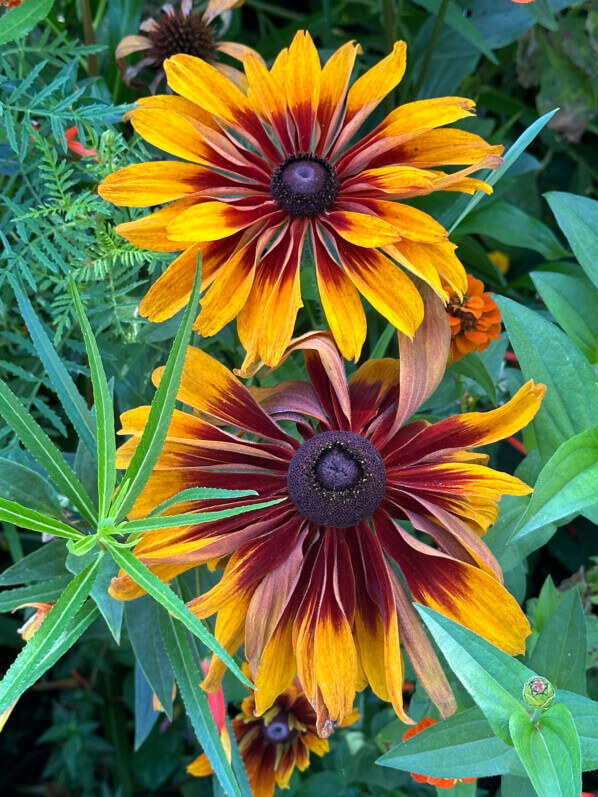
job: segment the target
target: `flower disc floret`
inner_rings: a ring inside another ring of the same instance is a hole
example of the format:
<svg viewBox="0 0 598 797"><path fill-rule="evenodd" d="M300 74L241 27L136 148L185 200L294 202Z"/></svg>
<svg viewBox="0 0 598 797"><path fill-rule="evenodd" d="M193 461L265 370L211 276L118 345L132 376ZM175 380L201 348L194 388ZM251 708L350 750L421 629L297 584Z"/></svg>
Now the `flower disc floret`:
<svg viewBox="0 0 598 797"><path fill-rule="evenodd" d="M336 528L346 528L370 517L383 499L386 486L386 473L383 459L372 443L359 434L343 431L327 431L319 434L302 444L291 460L288 471L288 488L290 497L301 514L318 525Z"/></svg>
<svg viewBox="0 0 598 797"><path fill-rule="evenodd" d="M293 217L306 217L313 216L332 206L338 194L339 180L335 169L328 161L311 154L288 157L275 171L270 182L270 192L275 202Z"/></svg>

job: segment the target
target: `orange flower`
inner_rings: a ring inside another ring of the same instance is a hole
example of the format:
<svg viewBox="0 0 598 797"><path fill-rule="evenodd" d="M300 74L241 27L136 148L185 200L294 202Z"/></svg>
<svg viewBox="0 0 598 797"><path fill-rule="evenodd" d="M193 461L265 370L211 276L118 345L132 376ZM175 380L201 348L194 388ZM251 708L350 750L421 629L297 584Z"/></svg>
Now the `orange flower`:
<svg viewBox="0 0 598 797"><path fill-rule="evenodd" d="M484 283L467 273L468 289L461 300L453 291L446 307L451 328L451 351L454 362L460 360L465 354L475 351L484 351L490 344L490 340L499 339L501 328L501 314L496 304L489 293L484 293Z"/></svg>
<svg viewBox="0 0 598 797"><path fill-rule="evenodd" d="M67 148L71 151L81 156L97 156L97 151L92 148L85 148L82 143L76 140L77 139L78 131L76 126L72 126L65 131L65 137L67 141ZM95 159L97 162L97 157Z"/></svg>
<svg viewBox="0 0 598 797"><path fill-rule="evenodd" d="M318 736L316 726L316 714L296 681L278 697L270 709L260 717L255 716L255 699L253 695L246 697L242 704L241 711L231 723L248 775L254 797L272 797L277 784L280 788L286 788L296 766L302 771L309 767L311 751L320 757L329 751L329 741ZM202 754L188 766L187 771L193 775L202 777L213 773L206 755ZM217 725L219 716L224 717L224 699L221 687L217 693L209 695L210 707ZM341 725L349 725L359 718L355 709ZM249 668L244 664L245 674L250 675ZM230 755L230 740L227 748Z"/></svg>
<svg viewBox="0 0 598 797"><path fill-rule="evenodd" d="M36 608L36 612L28 618L25 622L17 631L21 636L23 640L28 641L34 635L53 606L55 602L47 603L32 602L30 603L25 603L17 607L14 611L28 607Z"/></svg>
<svg viewBox="0 0 598 797"><path fill-rule="evenodd" d="M462 782L467 783L474 782L476 778L466 778L462 779L450 778L438 778L421 775L412 772L411 775L417 783L427 783L436 787L449 789L454 787L457 783ZM408 729L402 737L404 742L418 733L435 724L437 721L427 716L414 727Z"/></svg>
<svg viewBox="0 0 598 797"><path fill-rule="evenodd" d="M116 47L115 56L123 74L124 82L132 86L135 78L146 66L157 72L150 86L150 92L154 94L165 75L164 60L180 53L203 58L236 84L245 89L246 83L243 73L231 66L218 62L219 53L223 53L237 60L241 60L250 53L262 60L255 51L243 44L219 41L219 36L213 21L228 10L242 5L245 0L211 0L203 13L194 13L192 0L182 0L178 11L171 2L163 5L161 16L146 19L139 28L146 35L126 35ZM137 64L127 67L124 60L126 56L139 51L143 52L143 56Z"/></svg>
<svg viewBox="0 0 598 797"><path fill-rule="evenodd" d="M268 70L254 55L243 60L249 90L245 94L206 61L180 54L164 62L170 89L178 94L142 99L130 116L134 129L153 145L185 161L164 160L131 165L109 176L99 187L100 196L116 204L138 208L171 203L147 217L118 226L117 231L137 246L158 251L184 250L148 292L140 306L140 313L157 322L170 318L188 302L200 248L204 294L195 328L205 337L212 336L236 317L239 336L248 354L241 374L249 376L260 359L270 366L278 365L289 343L302 302L300 272L302 259L313 265L325 317L345 359L358 359L368 326L361 296L403 333L412 336L423 319L423 304L411 276L422 278L446 302L450 296L440 282L442 277L460 297L466 289L466 274L445 229L431 217L403 200L441 190L470 192L492 189L469 174L483 167L497 168L503 147L490 145L478 136L460 129L439 129L473 114L473 101L459 97L434 98L396 107L375 129L359 138L358 131L389 92L400 82L406 67L406 43L396 42L390 54L351 84L352 69L361 48L352 40L333 53L324 66L309 34L301 30ZM310 258L301 258L306 247L312 249ZM443 167L460 167L449 173Z"/></svg>
<svg viewBox="0 0 598 797"><path fill-rule="evenodd" d="M19 6L23 1L24 0L0 0L0 4L4 5L7 9L8 10L15 7Z"/></svg>

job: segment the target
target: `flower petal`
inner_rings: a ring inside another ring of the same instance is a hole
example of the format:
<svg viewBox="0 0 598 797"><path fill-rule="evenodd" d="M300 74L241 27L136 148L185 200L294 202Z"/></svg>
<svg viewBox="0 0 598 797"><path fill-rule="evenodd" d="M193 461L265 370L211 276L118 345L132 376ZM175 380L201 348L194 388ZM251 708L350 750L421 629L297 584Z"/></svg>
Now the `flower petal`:
<svg viewBox="0 0 598 797"><path fill-rule="evenodd" d="M400 365L398 359L390 358L368 360L361 365L349 381L352 416L352 430L358 433L363 432L371 420L385 410L389 405L398 402L399 394Z"/></svg>
<svg viewBox="0 0 598 797"><path fill-rule="evenodd" d="M151 41L146 36L138 35L126 35L119 43L114 54L115 59L121 59L135 52L151 49L152 45Z"/></svg>
<svg viewBox="0 0 598 797"><path fill-rule="evenodd" d="M391 323L408 336L412 336L423 320L423 303L420 295L413 283L402 271L399 267L375 249L366 249L345 244L342 240L336 239L342 264L351 281L363 296Z"/></svg>
<svg viewBox="0 0 598 797"><path fill-rule="evenodd" d="M320 95L317 114L319 127L319 136L315 151L319 154L325 153L327 149L341 115L345 98L356 56L363 52L361 47L356 41L349 41L333 53L322 69Z"/></svg>
<svg viewBox="0 0 598 797"><path fill-rule="evenodd" d="M399 231L391 224L377 216L340 210L327 213L325 217L326 226L330 225L336 233L352 244L363 247L374 247L383 246L397 241L400 237Z"/></svg>
<svg viewBox="0 0 598 797"><path fill-rule="evenodd" d="M245 387L240 383L226 367L200 349L188 346L180 387L177 398L202 412L234 426L264 437L284 442L289 445L287 436L262 410ZM160 367L154 371L153 380L157 386L160 382L166 367Z"/></svg>
<svg viewBox="0 0 598 797"><path fill-rule="evenodd" d="M295 123L297 134L297 145L300 152L307 152L311 150L319 97L321 69L318 53L309 32L299 30L295 36L289 48L287 61L285 86L288 109Z"/></svg>
<svg viewBox="0 0 598 797"><path fill-rule="evenodd" d="M210 0L203 14L203 20L207 23L209 23L218 16L231 9L238 7L244 3L244 0Z"/></svg>
<svg viewBox="0 0 598 797"><path fill-rule="evenodd" d="M406 238L411 241L430 243L446 241L449 233L428 214L418 209L402 203L379 200L365 200L364 205L374 214L395 228L402 238Z"/></svg>
<svg viewBox="0 0 598 797"><path fill-rule="evenodd" d="M400 397L396 416L389 437L396 432L434 391L442 379L447 366L451 335L447 315L442 303L429 287L424 286L422 293L424 298L425 312L424 319L412 339L407 335L399 331L400 380Z"/></svg>
<svg viewBox="0 0 598 797"><path fill-rule="evenodd" d="M358 291L350 280L330 255L319 234L315 236L312 231L312 244L314 251L318 289L325 315L336 342L344 358L355 361L359 358L367 332L367 321Z"/></svg>
<svg viewBox="0 0 598 797"><path fill-rule="evenodd" d="M492 146L479 136L460 129L450 129L448 130L431 130L421 134L391 151L388 155L396 163L402 163L423 168L449 164L461 164L465 165L477 163L491 154L500 157L504 149L502 145Z"/></svg>
<svg viewBox="0 0 598 797"><path fill-rule="evenodd" d="M224 202L207 201L196 204L176 217L167 228L168 235L175 240L193 242L213 241L230 236L234 233L247 228L270 213L276 212L277 206L272 202L267 202L261 207L248 209L240 208Z"/></svg>
<svg viewBox="0 0 598 797"><path fill-rule="evenodd" d="M157 323L167 319L186 306L191 292L197 264L197 258L200 248L200 244L193 244L168 266L166 270L151 287L139 306L140 314ZM229 258L240 239L240 235L236 234L223 240L201 244L202 258L202 289L206 288L214 279L216 275Z"/></svg>
<svg viewBox="0 0 598 797"><path fill-rule="evenodd" d="M110 175L97 188L101 197L118 205L133 207L145 207L172 201L202 190L206 179L212 178L212 172L197 165L173 161L155 161L130 165Z"/></svg>
<svg viewBox="0 0 598 797"><path fill-rule="evenodd" d="M176 251L188 248L188 243L171 240L167 237L166 229L169 223L181 213L196 203L196 198L188 197L172 203L149 215L134 221L120 224L116 227L116 232L124 237L135 246L153 251Z"/></svg>

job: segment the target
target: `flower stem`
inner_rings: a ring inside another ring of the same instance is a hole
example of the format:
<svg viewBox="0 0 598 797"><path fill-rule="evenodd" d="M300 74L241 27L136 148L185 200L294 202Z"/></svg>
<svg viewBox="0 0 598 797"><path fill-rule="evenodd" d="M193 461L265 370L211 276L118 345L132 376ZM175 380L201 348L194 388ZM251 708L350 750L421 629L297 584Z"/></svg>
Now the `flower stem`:
<svg viewBox="0 0 598 797"><path fill-rule="evenodd" d="M89 0L81 0L81 9L83 25L84 37L85 43L92 46L95 42L95 36ZM93 53L88 55L88 74L92 77L96 77L98 74L97 56Z"/></svg>
<svg viewBox="0 0 598 797"><path fill-rule="evenodd" d="M428 71L434 49L439 35L442 28L449 4L449 0L442 0L442 2L436 18L435 24L429 41L420 73L413 93L414 99L417 99Z"/></svg>

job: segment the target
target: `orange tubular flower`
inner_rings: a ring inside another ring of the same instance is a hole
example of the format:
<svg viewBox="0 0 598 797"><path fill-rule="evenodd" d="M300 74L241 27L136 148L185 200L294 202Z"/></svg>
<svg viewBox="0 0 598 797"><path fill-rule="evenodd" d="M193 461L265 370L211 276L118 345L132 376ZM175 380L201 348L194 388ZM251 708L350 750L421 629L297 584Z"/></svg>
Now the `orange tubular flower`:
<svg viewBox="0 0 598 797"><path fill-rule="evenodd" d="M194 408L195 415L175 411L158 465L130 515L140 519L169 497L191 486L255 489L259 495L255 502L280 498L281 503L206 524L143 534L134 553L164 581L200 563L227 564L219 584L188 604L199 619L218 613L214 634L228 651L236 651L242 643L256 684L256 714L263 715L297 676L316 714L319 734L326 735L350 714L356 691L369 683L376 694L392 703L398 715L409 723L401 698L404 672L400 638L424 687L445 715L455 710L452 694L410 599L437 609L512 654L522 653L530 625L515 600L502 585L499 564L480 538L497 516L497 502L503 494L522 495L532 490L519 479L486 467L487 457L468 450L507 437L527 424L537 411L546 388L529 382L505 405L488 413L469 413L430 424L422 419L406 423L437 386L445 370L450 342L449 323L441 301L428 288L425 319L412 340L399 333L401 362L390 358L365 362L347 383L341 355L329 333L311 333L295 340L286 352L302 351L311 381L292 381L269 387L247 389L225 367L197 348L188 348L178 399ZM127 467L147 421L150 407L139 407L122 415L122 433L133 436L119 450L118 467ZM112 582L111 595L126 601L144 592L128 575L122 574ZM184 502L185 512L239 506L250 499ZM214 658L203 688L217 690L224 671L223 662ZM437 547L423 542L401 525L404 520L433 540ZM285 431L278 422L295 422L299 439Z"/></svg>
<svg viewBox="0 0 598 797"><path fill-rule="evenodd" d="M498 307L489 293L484 293L484 283L467 273L467 291L461 299L453 292L446 308L451 329L451 353L454 361L460 360L465 354L475 351L483 351L489 347L490 341L500 338L502 316Z"/></svg>
<svg viewBox="0 0 598 797"><path fill-rule="evenodd" d="M287 787L295 766L302 772L309 766L311 751L320 757L329 751L329 741L318 736L316 726L316 714L300 687L295 683L277 697L269 710L259 717L255 716L255 699L252 694L243 701L241 711L232 722L233 731L242 755L254 797L272 797L276 785L283 789ZM202 777L213 773L206 755L202 754L190 764L186 771L193 775ZM359 718L354 710L343 724L347 725ZM221 688L217 694L222 695Z"/></svg>
<svg viewBox="0 0 598 797"><path fill-rule="evenodd" d="M204 299L195 329L209 337L237 316L238 334L248 353L241 374L250 375L260 359L272 367L281 360L292 336L298 310L302 306L299 273L302 250L309 241L323 308L338 346L346 359L358 359L367 332L360 294L403 333L412 336L424 317L421 297L405 271L424 279L445 302L450 298L440 282L442 277L460 297L466 291L466 276L443 227L425 213L401 201L438 190L464 191L491 190L486 184L467 175L483 167L498 167L502 148L460 129L437 129L472 114L474 102L457 97L422 100L398 107L370 133L349 146L365 120L402 78L406 63L405 42L396 42L393 52L348 87L356 55L362 50L354 41L343 45L322 67L310 34L299 31L288 50L283 50L270 71L251 53L243 61L249 88L246 95L207 62L181 54L164 62L169 85L178 95L142 99L130 116L134 128L150 143L189 162L163 161L131 165L109 176L98 189L102 197L122 206L146 207L165 202L172 203L146 218L118 226L118 232L139 247L167 251L185 250L150 289L139 310L153 322L170 318L189 301L198 251L202 250ZM445 164L463 166L451 174L438 169Z"/></svg>
<svg viewBox="0 0 598 797"><path fill-rule="evenodd" d="M182 0L178 11L171 2L164 5L160 17L146 19L139 28L144 35L126 35L116 47L115 56L123 73L124 82L132 86L136 77L146 67L155 71L156 75L149 87L153 95L165 76L164 65L165 60L180 53L202 58L211 63L225 76L243 88L247 85L242 72L226 64L218 62L219 53L223 53L240 61L250 52L259 58L254 50L243 44L220 41L213 21L228 10L242 5L245 0L211 0L203 13L193 13L193 0ZM137 64L126 67L124 57L137 52L143 52L143 56Z"/></svg>
<svg viewBox="0 0 598 797"><path fill-rule="evenodd" d="M475 781L477 778L466 778L462 779L450 778L438 778L421 775L412 772L411 775L417 783L425 783L442 788L450 789L460 782L470 783ZM437 721L427 716L414 727L407 730L403 736L404 742L418 733L435 724Z"/></svg>

